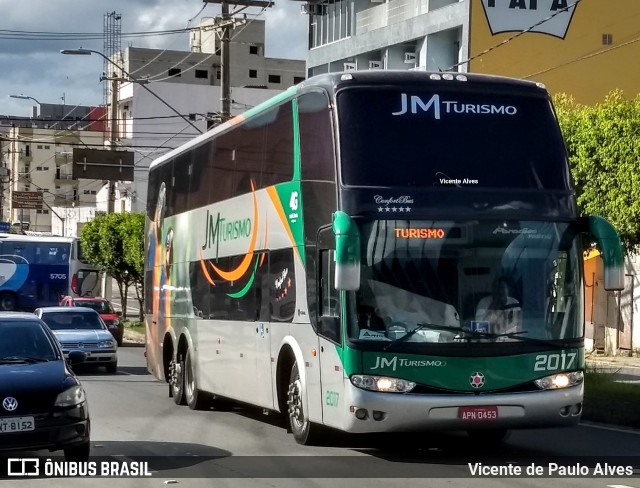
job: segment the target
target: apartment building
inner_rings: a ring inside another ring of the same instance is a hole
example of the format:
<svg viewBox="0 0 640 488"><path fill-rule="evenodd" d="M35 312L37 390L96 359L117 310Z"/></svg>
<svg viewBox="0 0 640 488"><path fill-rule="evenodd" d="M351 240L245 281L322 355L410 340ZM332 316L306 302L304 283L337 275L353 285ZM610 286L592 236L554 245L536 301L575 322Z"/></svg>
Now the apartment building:
<svg viewBox="0 0 640 488"><path fill-rule="evenodd" d="M130 147L134 152L134 179L129 195L133 211L144 210L146 203L148 167L155 158L203 133L220 121L221 93L220 40L213 28L214 19L203 20L190 39L189 51L176 51L129 47L114 61L135 79L136 83L123 83L118 88L118 137L120 145ZM265 21L259 19L239 20L231 35L230 56L231 115L239 114L305 79L305 61L266 57L265 40Z"/></svg>
<svg viewBox="0 0 640 488"><path fill-rule="evenodd" d="M56 220L62 222L66 221L67 216L62 214L59 209L66 208L95 207L97 193L105 183L101 180L74 179L72 173L72 156L74 147L100 147L104 141L103 131L96 131L24 127L12 127L6 132L1 149L7 174L2 183L2 194L0 214L3 221L14 223L22 222L29 230L46 233L51 232ZM17 209L13 203L14 192L41 192L43 204L41 209ZM66 235L73 235L76 233L67 230Z"/></svg>

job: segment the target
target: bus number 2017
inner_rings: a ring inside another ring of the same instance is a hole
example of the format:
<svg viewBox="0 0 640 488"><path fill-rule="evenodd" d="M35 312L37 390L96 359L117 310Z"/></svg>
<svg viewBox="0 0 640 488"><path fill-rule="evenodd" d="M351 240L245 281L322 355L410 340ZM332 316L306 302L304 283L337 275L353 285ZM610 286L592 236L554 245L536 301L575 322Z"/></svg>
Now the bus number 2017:
<svg viewBox="0 0 640 488"><path fill-rule="evenodd" d="M558 354L540 355L536 356L534 371L551 371L561 369L563 370L572 368L575 363L577 353L573 352L569 353L562 353Z"/></svg>

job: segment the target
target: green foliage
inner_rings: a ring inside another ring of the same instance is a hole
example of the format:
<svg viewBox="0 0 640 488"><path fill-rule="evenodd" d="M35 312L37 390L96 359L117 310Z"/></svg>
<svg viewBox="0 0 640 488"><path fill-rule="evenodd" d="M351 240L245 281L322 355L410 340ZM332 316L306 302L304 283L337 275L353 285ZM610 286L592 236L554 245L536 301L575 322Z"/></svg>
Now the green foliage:
<svg viewBox="0 0 640 488"><path fill-rule="evenodd" d="M640 248L640 95L632 100L625 99L621 91L617 90L610 93L603 102L594 106L579 105L569 96L562 94L553 97L560 124L566 143L580 211L584 215L599 215L610 221L619 232L627 252L638 252Z"/></svg>
<svg viewBox="0 0 640 488"><path fill-rule="evenodd" d="M88 222L83 228L80 244L88 262L98 267L116 280L119 288L123 309L126 310L126 290L133 284L141 301L144 275L144 213L113 213L111 214L98 214L93 221Z"/></svg>

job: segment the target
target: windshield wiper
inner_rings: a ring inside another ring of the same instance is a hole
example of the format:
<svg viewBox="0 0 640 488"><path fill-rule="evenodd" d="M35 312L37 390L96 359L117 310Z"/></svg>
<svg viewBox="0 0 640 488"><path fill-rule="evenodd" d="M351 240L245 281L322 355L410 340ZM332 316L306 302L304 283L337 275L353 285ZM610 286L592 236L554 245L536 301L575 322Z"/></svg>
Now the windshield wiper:
<svg viewBox="0 0 640 488"><path fill-rule="evenodd" d="M386 345L386 346L382 349L386 351L396 344L406 341L414 335L419 331L425 329L437 330L446 331L465 331L460 327L455 326L453 327L449 327L441 325L428 323L419 323L417 327L400 337L395 339Z"/></svg>
<svg viewBox="0 0 640 488"><path fill-rule="evenodd" d="M7 357L0 358L0 363L8 364L11 363L30 363L48 362L49 360L44 358L28 356L11 356Z"/></svg>

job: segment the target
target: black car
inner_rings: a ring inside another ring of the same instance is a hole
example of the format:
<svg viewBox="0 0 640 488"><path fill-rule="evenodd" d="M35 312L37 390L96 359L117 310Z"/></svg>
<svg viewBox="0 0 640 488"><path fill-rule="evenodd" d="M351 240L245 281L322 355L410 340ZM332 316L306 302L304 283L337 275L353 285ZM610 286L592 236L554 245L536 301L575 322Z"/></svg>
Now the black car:
<svg viewBox="0 0 640 488"><path fill-rule="evenodd" d="M90 451L90 423L88 407L83 387L69 366L55 337L44 322L31 313L0 312L0 450L36 450L47 449L51 451L63 449L66 460L87 461ZM69 355L69 363L85 361L86 353L75 351Z"/></svg>

